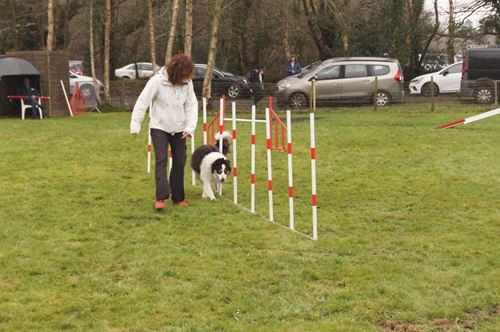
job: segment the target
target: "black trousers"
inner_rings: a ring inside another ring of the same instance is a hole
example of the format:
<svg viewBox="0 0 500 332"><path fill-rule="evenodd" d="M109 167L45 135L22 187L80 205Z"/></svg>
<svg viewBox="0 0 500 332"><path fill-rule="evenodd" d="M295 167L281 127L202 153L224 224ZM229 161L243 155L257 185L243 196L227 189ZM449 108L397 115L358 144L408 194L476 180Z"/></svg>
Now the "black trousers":
<svg viewBox="0 0 500 332"><path fill-rule="evenodd" d="M169 134L164 131L157 129L151 129L151 135L155 153L155 170L156 200L164 200L169 198L171 193L173 202L183 201L185 199L184 186L184 172L186 160L186 144L185 139L181 139L182 133ZM168 157L167 153L169 144L172 152L172 164L168 181L166 168Z"/></svg>

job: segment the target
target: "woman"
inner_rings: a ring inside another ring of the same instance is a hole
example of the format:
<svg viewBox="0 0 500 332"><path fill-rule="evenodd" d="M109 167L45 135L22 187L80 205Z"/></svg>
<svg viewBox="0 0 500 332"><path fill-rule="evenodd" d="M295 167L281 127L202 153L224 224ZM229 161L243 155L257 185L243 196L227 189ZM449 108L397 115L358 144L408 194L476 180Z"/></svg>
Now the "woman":
<svg viewBox="0 0 500 332"><path fill-rule="evenodd" d="M130 127L131 134L135 137L139 134L141 125L147 109L152 105L150 111L150 126L156 161L155 167L156 201L154 205L154 210L164 210L166 201L170 196L175 205L184 206L188 205L185 200L184 187L184 171L186 159L186 144L185 139L192 136L196 127L198 118L198 103L195 95L191 78L194 70L194 65L190 58L182 53L173 57L159 73L150 78L144 89L141 93L133 109ZM168 144L172 152L172 166L169 179L166 172Z"/></svg>
<svg viewBox="0 0 500 332"><path fill-rule="evenodd" d="M297 60L295 56L292 55L289 59L289 61L287 67L287 75L289 76L299 74L301 71L301 67Z"/></svg>

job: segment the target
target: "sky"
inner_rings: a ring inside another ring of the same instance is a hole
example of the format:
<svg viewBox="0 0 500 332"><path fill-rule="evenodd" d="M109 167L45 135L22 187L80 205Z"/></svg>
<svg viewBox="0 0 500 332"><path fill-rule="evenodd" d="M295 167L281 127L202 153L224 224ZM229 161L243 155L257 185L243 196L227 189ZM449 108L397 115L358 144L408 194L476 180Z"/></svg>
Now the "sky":
<svg viewBox="0 0 500 332"><path fill-rule="evenodd" d="M440 15L442 20L448 20L449 0L438 0L438 9L441 13ZM489 11L485 9L479 11L470 17L468 18L471 22L473 26L477 27L479 24L479 20L487 15ZM476 1L474 0L454 0L455 11L468 6L472 4ZM425 0L425 9L429 11L433 11L433 6L434 0ZM456 20L460 20L464 18L465 14L457 13L456 16Z"/></svg>

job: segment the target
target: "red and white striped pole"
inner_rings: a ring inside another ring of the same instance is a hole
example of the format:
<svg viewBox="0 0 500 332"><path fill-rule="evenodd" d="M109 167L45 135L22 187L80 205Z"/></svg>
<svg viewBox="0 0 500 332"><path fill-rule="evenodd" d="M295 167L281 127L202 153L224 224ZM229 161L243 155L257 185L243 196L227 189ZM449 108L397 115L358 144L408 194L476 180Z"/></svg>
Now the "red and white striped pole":
<svg viewBox="0 0 500 332"><path fill-rule="evenodd" d="M152 142L151 133L150 122L148 125L148 136L147 155L147 173L151 173L151 158ZM148 112L149 118L150 120L151 118L152 103L150 103Z"/></svg>
<svg viewBox="0 0 500 332"><path fill-rule="evenodd" d="M207 124L207 99L204 97L202 100L203 104L202 108L203 124L203 144L207 144L208 140L208 136L207 129L208 131Z"/></svg>
<svg viewBox="0 0 500 332"><path fill-rule="evenodd" d="M291 119L291 111L287 109L286 113L287 121L287 141L288 163L288 179L289 191L288 189L289 197L289 219L290 229L295 230L294 219L294 191L293 182L292 147L292 142Z"/></svg>
<svg viewBox="0 0 500 332"><path fill-rule="evenodd" d="M311 154L311 179L312 183L311 188L312 221L313 227L313 240L317 240L318 236L317 221L317 203L316 180L316 157L315 134L315 123L314 114L312 111L310 114L310 130L311 150L310 148Z"/></svg>
<svg viewBox="0 0 500 332"><path fill-rule="evenodd" d="M220 98L220 102L219 119L219 126L218 130L219 134L219 137L222 138L222 134L224 130L224 99L222 98ZM221 139L219 139L219 152L222 153L223 151L223 140Z"/></svg>
<svg viewBox="0 0 500 332"><path fill-rule="evenodd" d="M152 143L151 132L151 128L149 128L148 131L148 137L147 154L147 173L151 173L151 157Z"/></svg>
<svg viewBox="0 0 500 332"><path fill-rule="evenodd" d="M256 110L255 105L252 105L251 126L251 196L250 198L251 202L250 207L251 205L250 211L255 214L255 186L256 180L255 161L256 129Z"/></svg>
<svg viewBox="0 0 500 332"><path fill-rule="evenodd" d="M194 136L195 135L191 136L191 156L194 153L195 149L195 140ZM196 176L194 170L191 171L192 175L192 186L195 186L196 184Z"/></svg>
<svg viewBox="0 0 500 332"><path fill-rule="evenodd" d="M489 111L473 116L463 119L439 126L438 128L443 129L451 128L462 124L464 125L487 118L493 116L500 114L500 108Z"/></svg>
<svg viewBox="0 0 500 332"><path fill-rule="evenodd" d="M223 96L221 99L220 97L220 102L219 121L219 152L222 153L223 151L223 141L222 136L224 129L224 109L225 101ZM218 187L219 195L222 195L222 184L218 184Z"/></svg>
<svg viewBox="0 0 500 332"><path fill-rule="evenodd" d="M268 190L269 212L269 219L271 222L274 221L273 205L272 170L272 146L271 131L270 112L269 108L265 108L266 116L266 131L267 153L267 157L268 179Z"/></svg>
<svg viewBox="0 0 500 332"><path fill-rule="evenodd" d="M233 198L234 204L238 204L238 198L237 183L238 178L237 155L237 139L236 116L236 104L233 100L232 105L232 148L233 170L233 187L234 185L233 194Z"/></svg>

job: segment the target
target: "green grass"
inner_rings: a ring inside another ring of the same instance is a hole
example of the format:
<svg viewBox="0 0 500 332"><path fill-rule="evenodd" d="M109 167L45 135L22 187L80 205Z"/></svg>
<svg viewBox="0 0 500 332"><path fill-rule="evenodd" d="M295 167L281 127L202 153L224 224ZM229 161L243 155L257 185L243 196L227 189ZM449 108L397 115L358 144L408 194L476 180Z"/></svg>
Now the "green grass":
<svg viewBox="0 0 500 332"><path fill-rule="evenodd" d="M288 222L286 153L274 151L275 217L281 228L232 204L232 184L225 185L225 198L212 202L201 199L201 186L191 187L190 172L186 172L188 208L170 207L163 214L152 211L154 196L153 176L146 173L146 135L134 141L128 133L130 113L89 114L81 117L38 121L0 120L0 330L16 331L37 330L151 330L304 331L308 330L369 331L406 328L413 331L445 330L460 331L472 327L480 331L500 330L499 308L500 144L500 116L450 130L438 130L435 126L488 110L484 107L451 103L438 105L434 113L425 105L397 105L374 112L371 107L322 109L316 114L317 140L319 240L314 241L286 229ZM293 124L297 230L311 236L309 136L307 114L295 114ZM249 208L249 126L239 125L240 202ZM257 211L266 216L267 204L264 131L260 127L258 137Z"/></svg>

